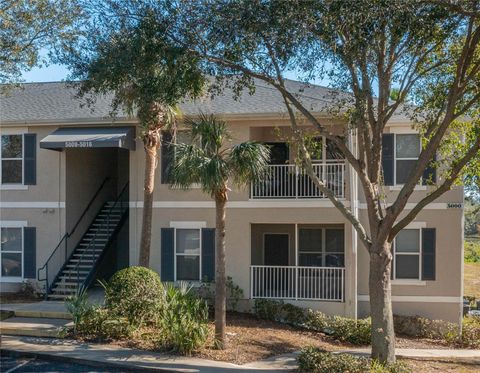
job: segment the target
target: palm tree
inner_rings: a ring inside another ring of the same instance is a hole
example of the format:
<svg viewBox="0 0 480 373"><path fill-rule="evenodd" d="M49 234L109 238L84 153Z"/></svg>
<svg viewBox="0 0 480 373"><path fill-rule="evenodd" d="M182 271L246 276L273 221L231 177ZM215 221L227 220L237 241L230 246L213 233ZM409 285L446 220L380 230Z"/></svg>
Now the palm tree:
<svg viewBox="0 0 480 373"><path fill-rule="evenodd" d="M215 233L216 249L215 304L215 337L217 347L222 349L226 347L225 329L226 321L226 285L225 262L225 231L226 205L228 198L229 182L239 187L244 187L252 182L261 178L269 160L270 152L267 147L259 143L248 141L232 146L227 143L232 140L225 122L219 120L214 117L202 114L198 119L186 119L186 126L191 130L192 144L177 144L175 151L175 162L171 171L171 177L174 184L182 188L187 188L193 184L199 184L204 192L209 193L215 202L216 212L216 229Z"/></svg>
<svg viewBox="0 0 480 373"><path fill-rule="evenodd" d="M153 208L153 195L155 183L155 173L157 164L158 154L162 141L162 130L174 130L176 119L178 112L174 106L158 102L154 102L140 106L137 112L137 116L140 122L142 130L141 137L144 145L145 155L144 194L144 200L140 246L139 261L139 266L149 267L149 263L151 242L152 212Z"/></svg>
<svg viewBox="0 0 480 373"><path fill-rule="evenodd" d="M128 4L120 8L113 2L107 2L98 9L93 9L91 22L85 25L85 34L89 37L74 39L61 61L70 67L72 72L70 78L74 81L78 80L79 96L87 95L87 103L92 103L99 97L113 94L112 105L112 114L117 114L120 110L124 111L130 116L137 116L140 126L140 135L146 153L143 216L140 244L139 265L149 267L154 183L162 131L171 128L175 123L175 107L186 98L196 98L203 93L205 78L200 66L198 57L165 36L165 29L170 27L168 19L162 19L167 16L156 12L150 4ZM129 14L135 14L135 18L129 18Z"/></svg>

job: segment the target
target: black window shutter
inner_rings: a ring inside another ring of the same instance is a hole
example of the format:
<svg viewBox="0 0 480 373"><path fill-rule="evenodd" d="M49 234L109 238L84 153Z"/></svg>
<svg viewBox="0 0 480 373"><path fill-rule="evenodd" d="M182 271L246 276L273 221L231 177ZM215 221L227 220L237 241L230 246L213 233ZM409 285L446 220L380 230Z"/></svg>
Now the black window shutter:
<svg viewBox="0 0 480 373"><path fill-rule="evenodd" d="M436 228L423 228L422 231L422 280L435 280L435 276L436 268L435 264L436 260Z"/></svg>
<svg viewBox="0 0 480 373"><path fill-rule="evenodd" d="M170 167L172 166L174 159L174 147L171 142L172 142L173 137L171 132L164 131L162 134L161 158L161 183L166 184L170 183L170 176L169 178Z"/></svg>
<svg viewBox="0 0 480 373"><path fill-rule="evenodd" d="M36 185L36 134L24 134L24 185Z"/></svg>
<svg viewBox="0 0 480 373"><path fill-rule="evenodd" d="M436 169L430 162L425 169L424 171L422 183L424 185L435 184L437 180L436 181L437 176ZM436 155L434 155L432 162L436 162Z"/></svg>
<svg viewBox="0 0 480 373"><path fill-rule="evenodd" d="M32 279L36 278L36 227L25 227L24 230L24 278Z"/></svg>
<svg viewBox="0 0 480 373"><path fill-rule="evenodd" d="M202 281L204 280L208 282L214 281L215 277L215 229L211 228L203 228L202 231Z"/></svg>
<svg viewBox="0 0 480 373"><path fill-rule="evenodd" d="M161 280L167 282L174 282L174 257L175 253L174 242L174 228L162 228L161 231Z"/></svg>
<svg viewBox="0 0 480 373"><path fill-rule="evenodd" d="M382 162L384 181L385 185L393 185L394 183L394 134L383 134L382 139Z"/></svg>

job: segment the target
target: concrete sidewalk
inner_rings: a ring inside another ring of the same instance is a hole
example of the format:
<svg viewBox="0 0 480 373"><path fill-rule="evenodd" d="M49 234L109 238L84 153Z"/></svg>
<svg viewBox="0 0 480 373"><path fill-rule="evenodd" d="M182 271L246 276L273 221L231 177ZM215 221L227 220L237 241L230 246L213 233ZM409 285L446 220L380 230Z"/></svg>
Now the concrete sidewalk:
<svg viewBox="0 0 480 373"><path fill-rule="evenodd" d="M282 362L273 360L270 365L268 361L248 364L244 366L228 363L190 357L176 356L109 345L81 343L74 341L44 338L8 336L2 336L1 345L2 350L48 358L53 357L58 360L75 361L81 364L94 363L100 365L116 366L120 368L133 369L141 371L186 372L192 373L247 372L257 373L264 372L284 372L296 368L296 362L294 357L285 357Z"/></svg>
<svg viewBox="0 0 480 373"><path fill-rule="evenodd" d="M242 365L196 358L192 357L176 356L110 345L81 343L76 341L45 338L2 336L1 345L2 350L61 360L74 361L80 364L89 364L115 366L126 369L135 369L141 371L188 372L208 373L227 372L280 372L291 371L297 368L296 360L298 353L287 354L273 357L265 360ZM397 349L395 354L399 357L433 360L450 360L467 361L474 364L480 364L480 350L473 350ZM370 349L352 349L337 352L359 355L370 355Z"/></svg>

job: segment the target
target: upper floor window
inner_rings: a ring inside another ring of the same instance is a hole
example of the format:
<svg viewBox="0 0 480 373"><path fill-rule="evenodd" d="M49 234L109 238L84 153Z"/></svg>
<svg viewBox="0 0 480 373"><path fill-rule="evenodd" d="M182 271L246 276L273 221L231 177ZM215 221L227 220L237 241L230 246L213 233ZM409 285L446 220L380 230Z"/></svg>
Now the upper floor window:
<svg viewBox="0 0 480 373"><path fill-rule="evenodd" d="M2 227L0 230L0 256L1 278L21 279L23 276L23 227Z"/></svg>
<svg viewBox="0 0 480 373"><path fill-rule="evenodd" d="M417 162L421 149L420 139L418 134L395 134L395 184L405 184L407 181L411 171L415 166Z"/></svg>
<svg viewBox="0 0 480 373"><path fill-rule="evenodd" d="M23 184L24 150L24 146L23 135L19 134L15 134L11 135L1 135L1 147L0 152L1 164L0 171L2 184Z"/></svg>

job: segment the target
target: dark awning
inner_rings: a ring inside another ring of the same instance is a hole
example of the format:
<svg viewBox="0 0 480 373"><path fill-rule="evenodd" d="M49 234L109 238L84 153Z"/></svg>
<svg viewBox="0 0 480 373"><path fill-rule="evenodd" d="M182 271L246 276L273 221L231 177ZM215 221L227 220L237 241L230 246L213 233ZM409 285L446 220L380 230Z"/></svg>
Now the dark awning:
<svg viewBox="0 0 480 373"><path fill-rule="evenodd" d="M60 150L67 148L119 148L135 150L135 127L85 127L83 128L60 128L44 138L40 142L40 147L45 149Z"/></svg>

